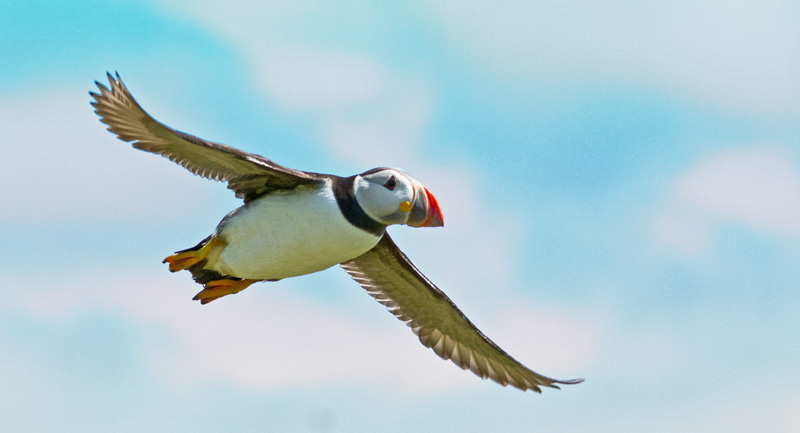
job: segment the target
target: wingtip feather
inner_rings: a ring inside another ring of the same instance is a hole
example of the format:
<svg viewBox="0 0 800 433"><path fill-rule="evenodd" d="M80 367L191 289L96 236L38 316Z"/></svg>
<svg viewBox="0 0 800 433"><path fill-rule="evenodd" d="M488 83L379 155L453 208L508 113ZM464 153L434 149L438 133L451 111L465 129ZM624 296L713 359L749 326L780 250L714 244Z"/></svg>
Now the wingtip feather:
<svg viewBox="0 0 800 433"><path fill-rule="evenodd" d="M579 384L585 381L585 379L583 378L576 378L578 379L562 380L558 380L554 382L561 384L570 385Z"/></svg>

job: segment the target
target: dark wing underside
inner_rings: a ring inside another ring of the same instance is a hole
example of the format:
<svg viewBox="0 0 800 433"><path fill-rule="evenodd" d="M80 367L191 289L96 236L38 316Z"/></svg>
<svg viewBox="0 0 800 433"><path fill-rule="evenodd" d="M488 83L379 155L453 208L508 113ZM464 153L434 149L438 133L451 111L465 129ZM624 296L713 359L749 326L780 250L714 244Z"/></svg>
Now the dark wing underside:
<svg viewBox="0 0 800 433"><path fill-rule="evenodd" d="M504 386L511 385L524 391L530 389L541 393L540 386L559 388L555 384L579 384L583 379L561 381L543 376L527 368L502 350L471 323L449 298L421 273L399 249L387 233L375 247L361 256L341 264L342 268L372 296L387 307L396 317L406 323L419 338L423 345L432 349L443 359L449 359L463 369L468 369L484 379L489 378Z"/></svg>
<svg viewBox="0 0 800 433"><path fill-rule="evenodd" d="M277 164L264 157L246 152L221 144L208 141L173 129L157 121L145 112L128 91L118 75L114 77L108 74L110 89L96 81L100 93L89 92L95 100L92 104L103 123L108 124L108 130L124 141L131 142L135 148L161 155L179 164L195 174L207 178L228 183L228 188L234 191L237 197L248 201L263 194L280 189L291 189L300 185L316 183L324 179L324 175L290 169Z"/></svg>

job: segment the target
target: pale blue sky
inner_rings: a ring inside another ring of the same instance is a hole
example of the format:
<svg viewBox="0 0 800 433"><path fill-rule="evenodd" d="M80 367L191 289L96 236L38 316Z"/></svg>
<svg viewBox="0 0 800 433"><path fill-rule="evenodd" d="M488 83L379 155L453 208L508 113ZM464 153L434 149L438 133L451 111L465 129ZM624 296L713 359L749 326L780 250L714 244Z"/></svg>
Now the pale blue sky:
<svg viewBox="0 0 800 433"><path fill-rule="evenodd" d="M0 138L5 162L0 190L0 256L4 280L0 310L0 430L17 432L156 431L326 432L425 431L662 432L800 432L800 122L800 5L790 2L678 1L663 5L638 2L430 2L162 1L13 1L0 2ZM558 378L586 377L586 383L536 395L487 383L439 359L339 269L252 288L204 307L190 300L198 289L184 273L170 274L160 259L203 238L237 202L226 188L116 140L93 115L88 93L107 71L117 71L146 110L169 126L257 153L293 168L348 175L376 166L400 166L424 183L439 199L447 226L441 229L392 228L392 235L419 267L448 294L484 332L531 369Z"/></svg>

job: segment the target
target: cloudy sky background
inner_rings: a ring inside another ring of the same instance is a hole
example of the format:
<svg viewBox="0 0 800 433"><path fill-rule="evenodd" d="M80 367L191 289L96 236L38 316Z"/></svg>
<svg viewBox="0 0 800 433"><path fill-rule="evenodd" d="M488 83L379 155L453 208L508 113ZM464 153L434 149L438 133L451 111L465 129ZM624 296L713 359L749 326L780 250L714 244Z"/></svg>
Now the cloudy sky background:
<svg viewBox="0 0 800 433"><path fill-rule="evenodd" d="M417 431L706 432L800 432L800 47L800 4L793 2L676 1L661 5L638 2L392 2L250 1L167 0L162 2L13 0L0 3L0 140L3 158L0 192L0 259L3 282L0 322L0 430L20 432L152 431L331 432ZM444 229L393 228L391 234L412 259L497 343L535 371L560 378L586 377L586 383L536 395L487 383L439 359L339 269L253 288L204 307L190 300L198 289L185 273L169 274L160 259L203 238L237 202L223 185L197 178L165 160L134 150L103 130L89 104L93 80L105 81L105 71L117 71L145 109L167 125L253 152L294 168L347 175L385 164L406 169L437 194L447 225Z"/></svg>

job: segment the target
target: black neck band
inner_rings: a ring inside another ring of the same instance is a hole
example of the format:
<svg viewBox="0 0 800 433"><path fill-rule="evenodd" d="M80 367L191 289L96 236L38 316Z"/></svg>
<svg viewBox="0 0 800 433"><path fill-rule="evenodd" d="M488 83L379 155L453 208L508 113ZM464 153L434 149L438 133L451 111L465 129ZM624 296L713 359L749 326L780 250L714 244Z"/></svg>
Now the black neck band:
<svg viewBox="0 0 800 433"><path fill-rule="evenodd" d="M334 196L345 219L354 226L367 232L379 236L384 234L386 226L376 221L367 215L356 200L354 186L356 176L352 176L347 178L337 177L333 177L333 182L332 187Z"/></svg>

